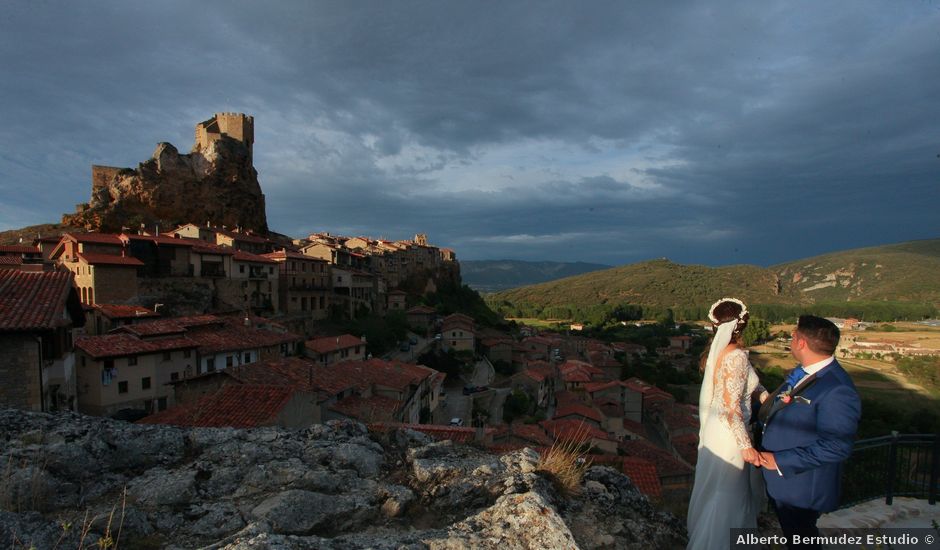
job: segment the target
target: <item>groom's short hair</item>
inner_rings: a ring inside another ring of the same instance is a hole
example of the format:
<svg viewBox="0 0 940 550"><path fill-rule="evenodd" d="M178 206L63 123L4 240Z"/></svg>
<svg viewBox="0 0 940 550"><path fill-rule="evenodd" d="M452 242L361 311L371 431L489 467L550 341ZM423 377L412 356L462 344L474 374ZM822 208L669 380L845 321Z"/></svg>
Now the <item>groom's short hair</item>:
<svg viewBox="0 0 940 550"><path fill-rule="evenodd" d="M807 342L808 347L813 351L820 354L833 355L836 349L840 339L840 332L837 326L832 322L824 318L811 315L801 315L798 320L797 329L796 329Z"/></svg>

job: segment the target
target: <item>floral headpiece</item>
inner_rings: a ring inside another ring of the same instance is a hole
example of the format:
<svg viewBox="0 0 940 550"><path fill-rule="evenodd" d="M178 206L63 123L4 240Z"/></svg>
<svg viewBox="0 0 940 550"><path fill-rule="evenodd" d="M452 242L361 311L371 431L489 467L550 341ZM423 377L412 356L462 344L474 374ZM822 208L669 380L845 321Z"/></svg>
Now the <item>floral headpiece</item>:
<svg viewBox="0 0 940 550"><path fill-rule="evenodd" d="M737 322L740 324L748 313L746 305L741 301L735 298L722 298L714 303L710 308L709 313L709 318L713 324L717 325L721 323L715 316L714 312L716 307L720 304L726 302L730 302L735 303L741 306L741 312L739 313Z"/></svg>

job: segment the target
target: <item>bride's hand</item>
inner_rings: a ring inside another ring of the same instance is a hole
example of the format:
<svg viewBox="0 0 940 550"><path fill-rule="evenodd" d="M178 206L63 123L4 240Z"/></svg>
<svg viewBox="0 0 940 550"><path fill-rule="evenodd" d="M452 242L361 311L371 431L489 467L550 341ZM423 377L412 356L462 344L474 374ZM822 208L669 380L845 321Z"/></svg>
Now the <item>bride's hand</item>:
<svg viewBox="0 0 940 550"><path fill-rule="evenodd" d="M758 452L752 447L750 447L741 451L742 455L744 461L759 467L760 465L760 457Z"/></svg>

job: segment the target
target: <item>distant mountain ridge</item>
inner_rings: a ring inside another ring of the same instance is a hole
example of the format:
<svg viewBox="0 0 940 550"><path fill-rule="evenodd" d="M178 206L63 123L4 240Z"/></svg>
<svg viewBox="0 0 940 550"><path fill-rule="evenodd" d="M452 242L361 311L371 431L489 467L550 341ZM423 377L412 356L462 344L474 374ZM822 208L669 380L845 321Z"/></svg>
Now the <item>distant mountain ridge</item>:
<svg viewBox="0 0 940 550"><path fill-rule="evenodd" d="M874 301L889 300L940 304L940 238L842 251L789 262L766 268L750 265L714 267L678 264L664 259L636 263L496 293L489 301L545 307L576 304L581 307L608 304L629 304L664 307L694 307L709 304L721 296L733 295L753 304L805 304L846 301Z"/></svg>
<svg viewBox="0 0 940 550"><path fill-rule="evenodd" d="M478 291L491 292L540 283L600 270L609 269L610 265L579 262L570 262L503 260L461 260L461 273L464 283Z"/></svg>

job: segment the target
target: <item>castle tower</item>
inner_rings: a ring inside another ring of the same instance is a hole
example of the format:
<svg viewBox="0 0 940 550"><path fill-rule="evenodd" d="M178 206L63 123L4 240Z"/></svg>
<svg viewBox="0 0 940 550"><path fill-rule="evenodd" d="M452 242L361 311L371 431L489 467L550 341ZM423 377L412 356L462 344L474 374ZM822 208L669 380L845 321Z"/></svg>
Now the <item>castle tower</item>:
<svg viewBox="0 0 940 550"><path fill-rule="evenodd" d="M242 113L216 113L212 118L196 125L195 130L195 143L192 151L204 150L212 141L220 139L224 136L240 141L248 148L249 158L253 160L253 144L254 138L253 117Z"/></svg>
<svg viewBox="0 0 940 550"><path fill-rule="evenodd" d="M418 245L423 246L427 246L428 243L426 234L420 233L421 234L416 234L414 239L413 242Z"/></svg>

